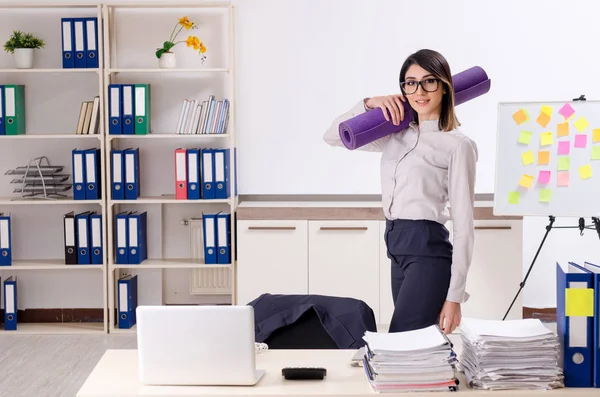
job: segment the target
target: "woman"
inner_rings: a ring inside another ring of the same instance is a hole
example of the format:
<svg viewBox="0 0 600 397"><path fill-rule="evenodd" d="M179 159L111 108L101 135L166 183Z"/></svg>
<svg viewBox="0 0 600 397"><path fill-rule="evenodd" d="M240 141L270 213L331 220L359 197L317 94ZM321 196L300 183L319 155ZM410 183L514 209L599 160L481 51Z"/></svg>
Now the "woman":
<svg viewBox="0 0 600 397"><path fill-rule="evenodd" d="M339 137L339 123L371 109L380 108L387 119L397 125L407 116L413 120L408 128L363 146L361 150L382 152L381 165L381 176L383 211L386 218L385 242L391 263L392 294L395 307L388 332L397 332L423 328L437 323L447 334L453 332L461 322L461 305L470 297L464 290L472 256L474 238L473 215L477 149L476 144L463 134L454 111L454 94L451 72L446 59L436 51L424 49L410 55L401 68L399 79L402 94L366 98L335 120L324 136L324 141L333 146L343 146ZM449 239L449 232L444 225L450 218L448 203L450 207L453 230L453 247ZM411 114L404 114L403 105L408 100Z"/></svg>

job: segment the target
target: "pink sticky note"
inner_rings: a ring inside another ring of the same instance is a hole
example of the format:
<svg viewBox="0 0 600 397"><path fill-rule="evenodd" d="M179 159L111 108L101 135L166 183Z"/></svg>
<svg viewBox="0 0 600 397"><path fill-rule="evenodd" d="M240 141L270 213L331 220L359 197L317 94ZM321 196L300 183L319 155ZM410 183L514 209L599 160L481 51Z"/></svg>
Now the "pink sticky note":
<svg viewBox="0 0 600 397"><path fill-rule="evenodd" d="M572 116L575 112L575 111L571 106L571 105L567 103L559 110L559 113L563 116L565 120Z"/></svg>
<svg viewBox="0 0 600 397"><path fill-rule="evenodd" d="M558 155L568 155L570 152L570 142L568 141L559 141L558 146Z"/></svg>
<svg viewBox="0 0 600 397"><path fill-rule="evenodd" d="M574 147L577 148L585 148L587 144L587 134L579 134L575 135L575 140Z"/></svg>
<svg viewBox="0 0 600 397"><path fill-rule="evenodd" d="M546 184L550 182L551 175L551 171L547 170L541 170L543 171L539 171L538 178L538 183L542 184Z"/></svg>
<svg viewBox="0 0 600 397"><path fill-rule="evenodd" d="M569 171L562 171L557 173L557 186L569 186L570 179L570 175Z"/></svg>

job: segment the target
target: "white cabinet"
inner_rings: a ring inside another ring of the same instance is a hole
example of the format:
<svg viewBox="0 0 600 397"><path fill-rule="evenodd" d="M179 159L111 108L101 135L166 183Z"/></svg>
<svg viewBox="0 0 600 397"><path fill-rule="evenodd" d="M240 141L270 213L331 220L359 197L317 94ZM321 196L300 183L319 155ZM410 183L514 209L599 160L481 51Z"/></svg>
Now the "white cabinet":
<svg viewBox="0 0 600 397"><path fill-rule="evenodd" d="M238 255L237 272L237 304L244 305L253 300L263 293L284 294L308 294L308 220L239 220L237 224L237 251Z"/></svg>
<svg viewBox="0 0 600 397"><path fill-rule="evenodd" d="M373 309L377 322L379 318L379 260L380 242L379 221L360 221L309 221L309 293L353 298L362 300Z"/></svg>

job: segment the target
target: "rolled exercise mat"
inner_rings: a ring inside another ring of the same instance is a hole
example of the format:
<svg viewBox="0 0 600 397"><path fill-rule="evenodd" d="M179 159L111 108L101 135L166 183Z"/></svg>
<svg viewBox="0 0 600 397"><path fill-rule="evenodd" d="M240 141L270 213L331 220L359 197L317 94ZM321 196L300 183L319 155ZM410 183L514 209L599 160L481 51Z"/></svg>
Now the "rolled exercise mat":
<svg viewBox="0 0 600 397"><path fill-rule="evenodd" d="M387 121L381 109L373 109L340 123L339 128L339 132L341 140L348 149L353 150L361 147L380 138L405 129L413 121L411 117L405 117L398 126L394 125L392 121ZM484 94L488 92L491 86L491 82L486 73L481 67L476 66L465 70L453 76L453 83L455 94L455 105L459 105ZM405 116L412 114L410 106L407 102L402 102Z"/></svg>

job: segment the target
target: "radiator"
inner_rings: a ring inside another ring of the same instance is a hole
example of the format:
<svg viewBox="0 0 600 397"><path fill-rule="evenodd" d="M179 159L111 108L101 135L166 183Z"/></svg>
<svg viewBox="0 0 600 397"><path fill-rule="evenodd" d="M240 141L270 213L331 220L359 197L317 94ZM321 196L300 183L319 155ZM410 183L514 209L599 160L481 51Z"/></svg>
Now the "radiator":
<svg viewBox="0 0 600 397"><path fill-rule="evenodd" d="M190 293L194 295L215 295L232 294L232 278L231 269L227 267L222 267L190 269ZM203 229L203 224L202 219L188 219L190 246L190 258L195 259L204 259Z"/></svg>

